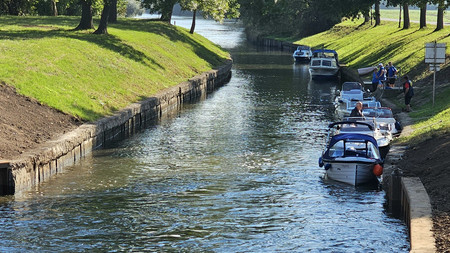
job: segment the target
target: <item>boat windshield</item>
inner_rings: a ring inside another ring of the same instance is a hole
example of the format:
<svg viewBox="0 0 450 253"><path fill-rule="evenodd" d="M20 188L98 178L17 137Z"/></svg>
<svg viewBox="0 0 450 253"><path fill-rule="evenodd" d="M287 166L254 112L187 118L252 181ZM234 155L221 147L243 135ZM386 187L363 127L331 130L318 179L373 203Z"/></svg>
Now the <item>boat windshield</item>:
<svg viewBox="0 0 450 253"><path fill-rule="evenodd" d="M343 91L358 90L362 90L362 85L360 83L356 82L346 82L342 84L342 89Z"/></svg>
<svg viewBox="0 0 450 253"><path fill-rule="evenodd" d="M379 109L379 117L382 118L394 118L393 114L391 110L386 108L381 108L383 109Z"/></svg>
<svg viewBox="0 0 450 253"><path fill-rule="evenodd" d="M379 107L382 105L378 102L374 102L372 101L370 102L363 102L363 108L372 107L376 107L374 108Z"/></svg>
<svg viewBox="0 0 450 253"><path fill-rule="evenodd" d="M311 66L320 66L321 65L321 61L319 60L313 60L311 64Z"/></svg>
<svg viewBox="0 0 450 253"><path fill-rule="evenodd" d="M323 60L322 63L323 66L331 67L331 61L327 60Z"/></svg>
<svg viewBox="0 0 450 253"><path fill-rule="evenodd" d="M380 159L380 154L378 149L370 142L366 142L362 140L343 140L336 142L333 146L328 149L328 155L335 158L338 157L363 157L376 159Z"/></svg>
<svg viewBox="0 0 450 253"><path fill-rule="evenodd" d="M373 132L368 126L359 124L343 124L342 126L341 124L340 131L341 133L345 133L362 132Z"/></svg>
<svg viewBox="0 0 450 253"><path fill-rule="evenodd" d="M394 118L391 110L387 108L364 108L363 111L364 116L368 117L381 118Z"/></svg>

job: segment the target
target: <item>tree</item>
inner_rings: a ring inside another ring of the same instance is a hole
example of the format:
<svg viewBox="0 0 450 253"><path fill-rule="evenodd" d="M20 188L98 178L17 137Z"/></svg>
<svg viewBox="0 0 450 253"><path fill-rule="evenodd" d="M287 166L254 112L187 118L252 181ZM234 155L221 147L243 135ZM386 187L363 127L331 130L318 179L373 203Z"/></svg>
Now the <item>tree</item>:
<svg viewBox="0 0 450 253"><path fill-rule="evenodd" d="M116 0L111 0L111 4L108 18L108 22L111 23L115 23L117 22L117 18L118 14L117 9L118 1Z"/></svg>
<svg viewBox="0 0 450 253"><path fill-rule="evenodd" d="M99 26L95 32L93 33L96 34L108 34L107 30L108 22L112 0L104 0L104 6L102 12Z"/></svg>
<svg viewBox="0 0 450 253"><path fill-rule="evenodd" d="M388 6L392 6L396 7L397 6L401 6L403 9L403 29L409 29L410 27L409 7L409 4L414 2L412 1L414 0L388 0L387 3Z"/></svg>
<svg viewBox="0 0 450 253"><path fill-rule="evenodd" d="M93 22L92 5L93 4L92 0L81 0L80 2L82 6L82 10L81 19L79 25L73 30L82 30L95 29L94 26Z"/></svg>
<svg viewBox="0 0 450 253"><path fill-rule="evenodd" d="M376 0L375 3L375 9L374 7L375 11L374 15L375 17L375 26L379 26L381 23L380 6L380 0Z"/></svg>
<svg viewBox="0 0 450 253"><path fill-rule="evenodd" d="M52 12L53 16L58 16L57 4L55 4L59 1L57 0L52 0L50 1L52 5Z"/></svg>
<svg viewBox="0 0 450 253"><path fill-rule="evenodd" d="M444 27L444 10L450 6L450 1L442 0L432 0L431 2L438 5L437 20L436 28L435 31L438 31L443 29Z"/></svg>
<svg viewBox="0 0 450 253"><path fill-rule="evenodd" d="M427 6L428 0L414 0L410 3L413 4L420 8L420 29L422 29L426 27L427 25L426 18Z"/></svg>
<svg viewBox="0 0 450 253"><path fill-rule="evenodd" d="M227 13L234 14L235 17L237 17L238 13L237 9L239 8L239 4L234 0L180 0L180 4L184 10L188 10L193 12L193 19L190 31L191 35L193 32L194 34L197 11L201 11L205 18L212 17L216 21L222 22L225 17L233 17L233 15L227 16ZM234 10L230 9L234 7Z"/></svg>
<svg viewBox="0 0 450 253"><path fill-rule="evenodd" d="M15 16L19 15L34 14L34 7L38 1L39 0L0 0L0 14L14 15Z"/></svg>
<svg viewBox="0 0 450 253"><path fill-rule="evenodd" d="M160 18L162 21L171 22L172 14L174 5L179 1L177 0L142 0L142 4L144 8L148 9L151 13L157 13L161 14L161 18Z"/></svg>

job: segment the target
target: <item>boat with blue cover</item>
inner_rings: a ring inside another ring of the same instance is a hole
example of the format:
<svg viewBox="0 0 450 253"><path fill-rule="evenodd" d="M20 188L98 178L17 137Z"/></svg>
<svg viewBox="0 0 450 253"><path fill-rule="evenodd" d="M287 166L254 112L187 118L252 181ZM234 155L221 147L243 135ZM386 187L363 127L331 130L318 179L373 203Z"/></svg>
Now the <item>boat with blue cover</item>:
<svg viewBox="0 0 450 253"><path fill-rule="evenodd" d="M374 137L368 135L355 133L340 133L328 138L329 140L326 148L319 160L319 167L325 167L326 175L329 179L357 186L358 185L379 181L382 174L383 169L382 165L383 161L380 154L377 142ZM330 124L330 130L343 122L339 122ZM364 125L371 127L373 127L363 122L356 122L354 123Z"/></svg>

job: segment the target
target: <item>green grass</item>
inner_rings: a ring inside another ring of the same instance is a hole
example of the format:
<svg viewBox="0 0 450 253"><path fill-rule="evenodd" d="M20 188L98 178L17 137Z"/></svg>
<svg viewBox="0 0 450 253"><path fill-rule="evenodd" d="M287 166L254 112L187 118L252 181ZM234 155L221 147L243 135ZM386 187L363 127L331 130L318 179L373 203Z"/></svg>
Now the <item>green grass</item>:
<svg viewBox="0 0 450 253"><path fill-rule="evenodd" d="M228 53L204 38L196 34L192 35L185 29L164 23L144 20L120 19L118 24L110 24L108 28L109 35L95 35L90 31L70 31L80 22L78 17L22 17L0 16L0 80L15 87L23 95L35 98L41 102L57 109L85 120L94 120L114 112L132 103L153 95L158 91L177 84L221 64L230 57Z"/></svg>
<svg viewBox="0 0 450 253"><path fill-rule="evenodd" d="M443 92L437 93L435 101L435 105L433 106L432 102L429 102L423 106L414 110L415 111L410 113L411 118L415 121L412 127L414 131L410 136L402 137L399 141L403 143L417 144L424 140L442 135L448 135L450 131L450 88L446 88Z"/></svg>
<svg viewBox="0 0 450 253"><path fill-rule="evenodd" d="M447 55L450 54L450 28L448 27L441 31L434 33L433 28L419 29L418 24L413 24L410 30L399 29L395 22L383 21L381 26L373 27L368 25L360 26L361 22L345 21L322 33L295 41L295 43L309 45L314 48L327 48L336 50L339 54L340 61L355 69L362 67L375 66L379 63L385 63L392 61L397 68L401 68L401 75L409 74L415 82L425 78L431 74L427 69L427 65L424 63L425 43L436 41L440 43L447 43ZM420 107L413 107L414 112L409 114L414 122L412 127L415 131L411 136L401 139L402 142L418 143L428 138L448 133L450 129L450 89L446 88L440 89L436 98L436 103L433 108L429 88L425 88L420 92L416 91L413 100L413 106L415 101L424 100L429 102L421 103ZM449 73L449 71L440 71L437 75ZM450 68L450 64L448 63L442 68ZM392 101L400 103L404 101Z"/></svg>
<svg viewBox="0 0 450 253"><path fill-rule="evenodd" d="M314 48L327 48L334 49L338 52L341 62L355 68L375 66L379 63L386 63L391 60L396 66L400 68L403 74L416 70L419 68L424 67L425 43L435 41L450 44L449 27L436 33L430 28L418 30L418 24L412 24L411 28L406 30L400 29L395 25L395 22L382 22L382 26L372 27L368 25L360 26L361 22L346 21L339 24L327 31L296 41L294 43L309 45ZM450 53L450 45L447 49L447 53Z"/></svg>
<svg viewBox="0 0 450 253"><path fill-rule="evenodd" d="M382 19L390 19L397 20L398 23L399 15L399 10L398 8L396 9L381 9L380 11L380 15ZM430 25L435 24L437 20L437 10L427 10L427 23L433 23L431 24L427 24ZM420 10L415 9L411 10L410 8L409 12L410 16L410 20L413 22L419 22L420 18ZM448 11L444 12L444 23L449 23L450 21L450 14ZM402 14L402 21L403 19L403 12Z"/></svg>

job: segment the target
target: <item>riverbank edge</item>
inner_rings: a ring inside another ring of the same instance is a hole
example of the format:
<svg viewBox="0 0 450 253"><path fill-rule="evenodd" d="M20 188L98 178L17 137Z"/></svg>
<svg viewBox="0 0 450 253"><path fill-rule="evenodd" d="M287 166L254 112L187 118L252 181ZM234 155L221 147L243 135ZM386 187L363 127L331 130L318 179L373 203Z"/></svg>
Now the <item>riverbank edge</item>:
<svg viewBox="0 0 450 253"><path fill-rule="evenodd" d="M204 97L229 81L231 74L232 60L228 60L221 66L193 77L187 81L166 89L142 101L130 105L111 116L105 117L93 122L88 122L54 140L49 141L37 148L21 155L19 159L8 161L0 161L0 195L11 195L30 189L34 186L49 179L54 175L62 172L64 168L75 164L83 157L95 150L105 146L115 141L131 135L137 130L148 126L150 122L179 109L185 103L197 100Z"/></svg>
<svg viewBox="0 0 450 253"><path fill-rule="evenodd" d="M398 161L403 157L406 147L399 145L393 145L386 157L384 166L383 187L386 193L387 203L387 209L396 217L401 219L407 224L410 243L410 252L436 252L435 238L433 230L432 212L430 199L419 177L403 177L400 170L397 165ZM294 52L299 44L247 34L249 41L257 45L272 48L276 48L282 51L287 51ZM363 83L356 70L345 66L340 69L341 80L356 81ZM408 134L413 130L406 124L402 134ZM390 107L398 107L384 98L382 103L388 103ZM410 122L410 119L406 119L407 115L401 113L401 117L405 119L400 122Z"/></svg>

